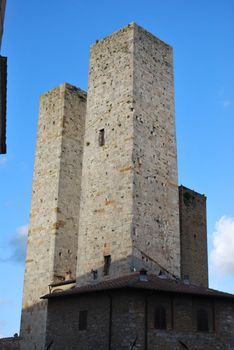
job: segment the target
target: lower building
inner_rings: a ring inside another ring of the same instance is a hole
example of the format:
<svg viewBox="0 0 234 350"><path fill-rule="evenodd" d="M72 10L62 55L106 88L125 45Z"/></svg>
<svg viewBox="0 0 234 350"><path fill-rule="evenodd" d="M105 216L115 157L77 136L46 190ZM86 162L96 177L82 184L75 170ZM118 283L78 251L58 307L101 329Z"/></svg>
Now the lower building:
<svg viewBox="0 0 234 350"><path fill-rule="evenodd" d="M180 350L184 349L199 350L229 350L234 349L234 296L229 294L181 282L181 280L164 278L166 276L147 275L146 271L95 284L78 287L69 290L51 293L44 297L48 300L48 311L46 345L46 349L54 349L59 350L70 349L93 350L98 349L127 350L131 349L158 350Z"/></svg>

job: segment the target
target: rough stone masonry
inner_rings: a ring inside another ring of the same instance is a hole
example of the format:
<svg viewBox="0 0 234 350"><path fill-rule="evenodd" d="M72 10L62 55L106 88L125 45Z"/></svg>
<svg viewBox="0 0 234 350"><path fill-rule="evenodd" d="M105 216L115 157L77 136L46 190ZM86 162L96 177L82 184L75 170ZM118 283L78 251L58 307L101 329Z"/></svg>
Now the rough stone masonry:
<svg viewBox="0 0 234 350"><path fill-rule="evenodd" d="M102 270L106 255L111 261L108 277L116 277L144 267L152 271L164 269L172 274L180 276L180 241L176 149L175 135L172 48L136 25L130 25L95 44L91 49L88 98L84 140L84 153L82 175L82 187L78 244L77 283L88 282L92 278L90 271L97 270L97 279L102 278Z"/></svg>
<svg viewBox="0 0 234 350"><path fill-rule="evenodd" d="M84 123L86 107L86 93L68 84L62 85L41 96L33 183L27 251L21 323L22 349L44 349L45 334L47 314L47 302L40 299L42 295L48 292L49 285L56 282L76 278L77 237L78 233L82 162Z"/></svg>

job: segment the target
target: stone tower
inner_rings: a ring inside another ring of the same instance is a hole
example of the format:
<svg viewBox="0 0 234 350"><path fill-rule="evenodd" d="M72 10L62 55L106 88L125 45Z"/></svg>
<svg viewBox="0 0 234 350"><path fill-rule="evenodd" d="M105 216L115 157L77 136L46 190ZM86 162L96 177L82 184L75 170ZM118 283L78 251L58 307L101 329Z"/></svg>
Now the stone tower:
<svg viewBox="0 0 234 350"><path fill-rule="evenodd" d="M177 160L175 130L173 70L172 48L140 27L133 23L95 44L91 49L87 111L85 128L82 176L82 187L78 244L77 284L104 278L115 277L145 268L149 271L158 272L162 271L180 276L180 243L177 174Z"/></svg>
<svg viewBox="0 0 234 350"><path fill-rule="evenodd" d="M68 84L64 84L41 96L35 162L28 242L27 251L21 323L22 349L29 350L33 349L44 350L45 346L45 334L47 314L47 303L39 298L47 292L50 284L76 278L77 241L79 216L81 177L84 125L86 106L86 93Z"/></svg>
<svg viewBox="0 0 234 350"><path fill-rule="evenodd" d="M181 248L181 278L186 280L195 285L199 285L208 288L208 268L207 245L206 204L206 197L183 186L179 186L179 193L180 215Z"/></svg>

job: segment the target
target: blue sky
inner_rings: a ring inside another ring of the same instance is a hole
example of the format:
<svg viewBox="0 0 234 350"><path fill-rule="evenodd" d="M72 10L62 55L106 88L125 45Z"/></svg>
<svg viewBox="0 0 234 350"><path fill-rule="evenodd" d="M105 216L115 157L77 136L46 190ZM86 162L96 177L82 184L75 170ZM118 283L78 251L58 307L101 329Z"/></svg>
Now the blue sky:
<svg viewBox="0 0 234 350"><path fill-rule="evenodd" d="M175 94L179 183L191 188L207 196L207 215L210 267L210 287L234 293L234 152L234 64L234 4L233 0L136 0L91 1L69 0L26 0L22 1L8 0L5 21L5 29L1 54L8 56L8 104L7 137L8 151L7 156L0 156L0 336L10 336L19 331L20 314L23 282L25 241L29 215L36 132L40 94L65 81L87 90L89 47L93 42L134 21L174 47Z"/></svg>

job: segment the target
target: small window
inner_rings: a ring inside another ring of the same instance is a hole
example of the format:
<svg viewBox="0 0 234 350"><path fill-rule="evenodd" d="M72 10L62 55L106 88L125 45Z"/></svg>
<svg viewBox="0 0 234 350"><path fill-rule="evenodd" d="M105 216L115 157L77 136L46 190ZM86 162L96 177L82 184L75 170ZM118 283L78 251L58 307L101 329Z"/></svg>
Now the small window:
<svg viewBox="0 0 234 350"><path fill-rule="evenodd" d="M102 130L99 130L99 146L103 146L105 143L105 133L104 129L100 129Z"/></svg>
<svg viewBox="0 0 234 350"><path fill-rule="evenodd" d="M91 272L93 277L93 280L96 280L98 277L98 271L97 270L93 270L92 268Z"/></svg>
<svg viewBox="0 0 234 350"><path fill-rule="evenodd" d="M105 256L104 257L104 267L103 272L104 276L107 275L109 275L109 272L111 260L111 256L109 255Z"/></svg>
<svg viewBox="0 0 234 350"><path fill-rule="evenodd" d="M201 309L197 311L197 330L199 331L208 332L209 329L208 324L208 315L206 310L202 309Z"/></svg>
<svg viewBox="0 0 234 350"><path fill-rule="evenodd" d="M165 329L167 328L166 319L166 311L164 307L160 305L155 308L154 323L154 328L159 329Z"/></svg>
<svg viewBox="0 0 234 350"><path fill-rule="evenodd" d="M87 328L87 310L83 310L79 312L79 330L86 330Z"/></svg>

